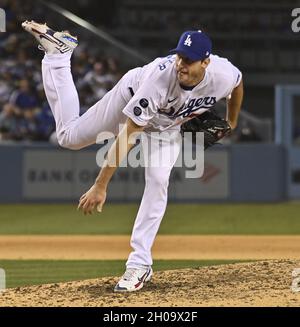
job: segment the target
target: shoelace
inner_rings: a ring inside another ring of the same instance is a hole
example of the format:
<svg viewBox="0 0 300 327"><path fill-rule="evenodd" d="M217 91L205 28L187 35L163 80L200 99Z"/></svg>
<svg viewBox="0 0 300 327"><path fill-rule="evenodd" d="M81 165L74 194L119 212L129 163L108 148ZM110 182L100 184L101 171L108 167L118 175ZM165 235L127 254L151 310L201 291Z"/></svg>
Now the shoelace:
<svg viewBox="0 0 300 327"><path fill-rule="evenodd" d="M123 279L127 281L130 281L134 276L137 270L138 269L131 268L127 268L123 276Z"/></svg>
<svg viewBox="0 0 300 327"><path fill-rule="evenodd" d="M132 268L127 268L123 276L123 279L127 281L129 281L133 278L136 273L137 273L138 269Z"/></svg>

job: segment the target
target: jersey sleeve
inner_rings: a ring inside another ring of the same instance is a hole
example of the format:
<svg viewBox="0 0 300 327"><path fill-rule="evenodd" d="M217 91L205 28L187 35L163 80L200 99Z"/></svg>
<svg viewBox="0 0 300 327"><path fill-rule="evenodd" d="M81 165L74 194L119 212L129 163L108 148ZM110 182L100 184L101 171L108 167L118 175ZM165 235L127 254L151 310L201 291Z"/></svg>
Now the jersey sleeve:
<svg viewBox="0 0 300 327"><path fill-rule="evenodd" d="M161 95L159 91L156 87L151 88L151 85L145 85L145 83L136 92L123 110L123 113L134 121L137 125L142 126L146 126L151 119L156 115L160 106L161 100Z"/></svg>
<svg viewBox="0 0 300 327"><path fill-rule="evenodd" d="M230 67L232 75L232 76L230 79L229 87L226 98L229 99L231 98L231 94L234 88L238 86L240 83L242 79L242 74L240 70L237 67L230 63Z"/></svg>
<svg viewBox="0 0 300 327"><path fill-rule="evenodd" d="M241 72L236 66L232 65L233 81L233 88L237 87L240 83L242 79L242 74Z"/></svg>

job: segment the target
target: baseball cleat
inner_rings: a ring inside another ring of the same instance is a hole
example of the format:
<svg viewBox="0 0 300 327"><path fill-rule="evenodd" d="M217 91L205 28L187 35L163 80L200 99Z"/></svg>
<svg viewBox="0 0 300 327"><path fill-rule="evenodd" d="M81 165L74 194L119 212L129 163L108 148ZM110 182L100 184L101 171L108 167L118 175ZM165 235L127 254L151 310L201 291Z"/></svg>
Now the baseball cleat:
<svg viewBox="0 0 300 327"><path fill-rule="evenodd" d="M39 49L43 50L48 54L54 54L65 53L69 51L73 51L76 47L78 43L77 37L72 36L68 31L58 32L51 29L45 24L40 24L33 21L26 21L22 23L22 27L36 38L39 43Z"/></svg>
<svg viewBox="0 0 300 327"><path fill-rule="evenodd" d="M154 272L150 266L145 268L127 268L124 274L120 280L117 284L114 289L115 292L131 292L136 291L142 288L145 282L149 282L151 278L153 273Z"/></svg>

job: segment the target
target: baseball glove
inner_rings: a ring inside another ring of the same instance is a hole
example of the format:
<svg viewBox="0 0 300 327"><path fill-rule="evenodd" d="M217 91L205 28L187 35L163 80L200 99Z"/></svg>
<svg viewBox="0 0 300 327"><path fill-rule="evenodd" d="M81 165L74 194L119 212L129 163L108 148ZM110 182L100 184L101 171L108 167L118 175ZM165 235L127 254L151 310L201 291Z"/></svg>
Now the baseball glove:
<svg viewBox="0 0 300 327"><path fill-rule="evenodd" d="M206 112L188 121L181 125L181 132L183 137L185 132L192 132L193 142L195 142L196 136L196 132L204 132L204 150L211 146L215 145L221 139L226 135L227 135L231 132L231 128L227 121L223 119L211 111L206 111Z"/></svg>

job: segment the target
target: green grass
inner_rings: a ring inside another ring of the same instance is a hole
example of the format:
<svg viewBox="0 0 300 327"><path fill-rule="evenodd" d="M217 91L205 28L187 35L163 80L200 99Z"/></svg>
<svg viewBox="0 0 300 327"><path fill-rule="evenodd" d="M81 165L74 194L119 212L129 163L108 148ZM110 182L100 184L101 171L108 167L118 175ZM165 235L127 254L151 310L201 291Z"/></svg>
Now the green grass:
<svg viewBox="0 0 300 327"><path fill-rule="evenodd" d="M47 260L0 260L0 268L4 268L6 275L6 287L9 288L23 286L72 281L96 278L107 276L121 276L124 272L125 261L117 260L96 261L96 260L91 261L67 260L69 261ZM200 260L195 261L191 260L156 260L153 266L154 271L187 268L194 268L202 266L216 265L220 264L242 262L235 260Z"/></svg>
<svg viewBox="0 0 300 327"><path fill-rule="evenodd" d="M296 203L260 204L169 204L160 229L160 234L254 234L259 235L266 234L300 234L300 202ZM66 204L45 205L41 204L22 204L18 205L0 205L0 234L104 234L108 235L115 234L130 234L138 207L134 204L107 204L102 214L95 214L91 216L85 216L81 213L76 211L76 205Z"/></svg>

